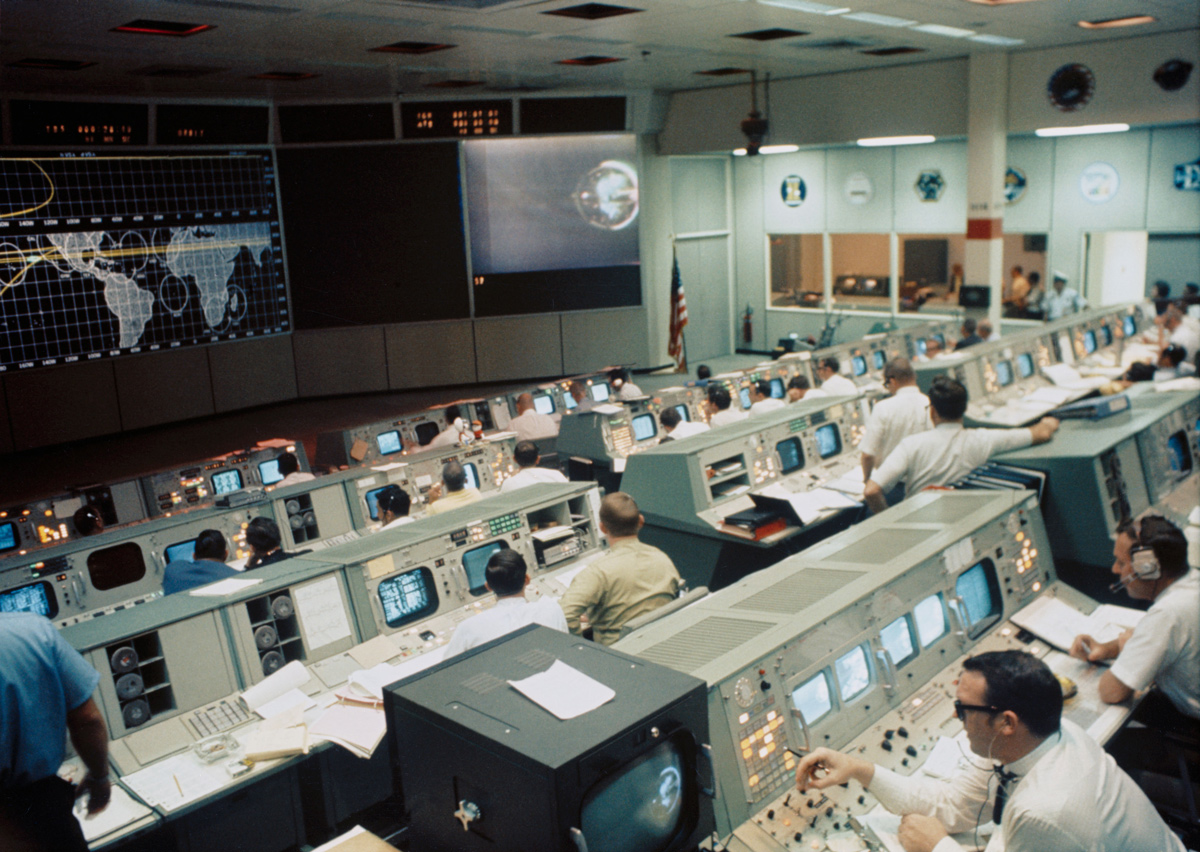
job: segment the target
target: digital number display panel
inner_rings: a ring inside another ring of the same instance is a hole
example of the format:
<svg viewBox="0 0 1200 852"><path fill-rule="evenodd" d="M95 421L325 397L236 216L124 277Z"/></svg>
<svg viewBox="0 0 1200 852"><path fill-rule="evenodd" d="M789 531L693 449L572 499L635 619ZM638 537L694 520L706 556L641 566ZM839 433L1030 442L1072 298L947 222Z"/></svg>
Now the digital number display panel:
<svg viewBox="0 0 1200 852"><path fill-rule="evenodd" d="M267 151L184 153L146 152L135 157L91 151L54 153L4 152L0 157L0 329L0 372L113 357L291 331L273 156Z"/></svg>
<svg viewBox="0 0 1200 852"><path fill-rule="evenodd" d="M483 138L497 136L511 136L513 132L513 109L512 100L497 100L401 103L401 136L406 139Z"/></svg>
<svg viewBox="0 0 1200 852"><path fill-rule="evenodd" d="M136 104L16 100L11 103L13 145L82 146L148 145L149 112L147 104Z"/></svg>

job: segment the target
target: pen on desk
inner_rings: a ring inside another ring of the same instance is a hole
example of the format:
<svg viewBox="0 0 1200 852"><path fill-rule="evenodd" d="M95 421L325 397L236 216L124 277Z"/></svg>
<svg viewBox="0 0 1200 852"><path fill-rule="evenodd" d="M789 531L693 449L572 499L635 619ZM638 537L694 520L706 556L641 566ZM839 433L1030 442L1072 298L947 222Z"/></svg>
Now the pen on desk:
<svg viewBox="0 0 1200 852"><path fill-rule="evenodd" d="M185 796L184 795L182 788L177 776L173 775L173 779L175 783L181 797Z"/></svg>

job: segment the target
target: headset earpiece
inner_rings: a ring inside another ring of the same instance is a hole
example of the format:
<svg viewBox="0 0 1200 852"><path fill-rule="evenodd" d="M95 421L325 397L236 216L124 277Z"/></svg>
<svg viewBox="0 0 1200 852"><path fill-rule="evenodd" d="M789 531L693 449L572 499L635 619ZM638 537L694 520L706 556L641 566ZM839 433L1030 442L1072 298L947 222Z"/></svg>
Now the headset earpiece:
<svg viewBox="0 0 1200 852"><path fill-rule="evenodd" d="M1147 546L1134 548L1131 552L1131 556L1133 575L1140 580L1156 580L1161 578L1161 567L1151 547Z"/></svg>

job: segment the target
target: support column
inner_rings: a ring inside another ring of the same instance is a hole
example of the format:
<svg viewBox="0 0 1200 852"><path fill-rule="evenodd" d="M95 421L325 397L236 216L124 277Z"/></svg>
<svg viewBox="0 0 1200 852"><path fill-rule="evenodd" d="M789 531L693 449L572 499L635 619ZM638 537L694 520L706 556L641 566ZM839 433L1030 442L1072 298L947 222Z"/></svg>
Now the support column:
<svg viewBox="0 0 1200 852"><path fill-rule="evenodd" d="M988 317L998 329L1005 274L1003 263L1002 217L1005 202L1004 179L1007 167L1006 146L1007 136L1008 58L1007 53L997 52L971 54L969 61L968 98L968 216L964 264L965 282L971 285L986 285L992 290Z"/></svg>

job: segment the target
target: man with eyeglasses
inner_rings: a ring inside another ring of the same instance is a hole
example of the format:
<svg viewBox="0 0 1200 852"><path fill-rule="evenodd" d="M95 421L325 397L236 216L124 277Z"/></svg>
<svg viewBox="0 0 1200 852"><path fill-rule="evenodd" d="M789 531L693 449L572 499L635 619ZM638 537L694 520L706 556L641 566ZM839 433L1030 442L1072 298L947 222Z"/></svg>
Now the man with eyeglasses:
<svg viewBox="0 0 1200 852"><path fill-rule="evenodd" d="M821 747L802 759L796 769L797 787L803 792L858 780L891 812L903 815L898 835L905 852L961 852L962 848L949 833L974 833L977 839L986 823L996 822L985 852L1183 852L1184 846L1158 815L1148 798L1084 730L1061 718L1063 701L1060 683L1042 661L1021 651L1000 651L967 658L956 688L955 712L962 723L974 758L948 780L903 776L859 758Z"/></svg>
<svg viewBox="0 0 1200 852"><path fill-rule="evenodd" d="M881 464L904 437L929 430L934 426L929 417L930 399L918 389L915 372L907 358L897 357L887 362L883 373L885 386L893 395L876 403L867 422L863 437L859 445L864 482L869 480L874 469Z"/></svg>

